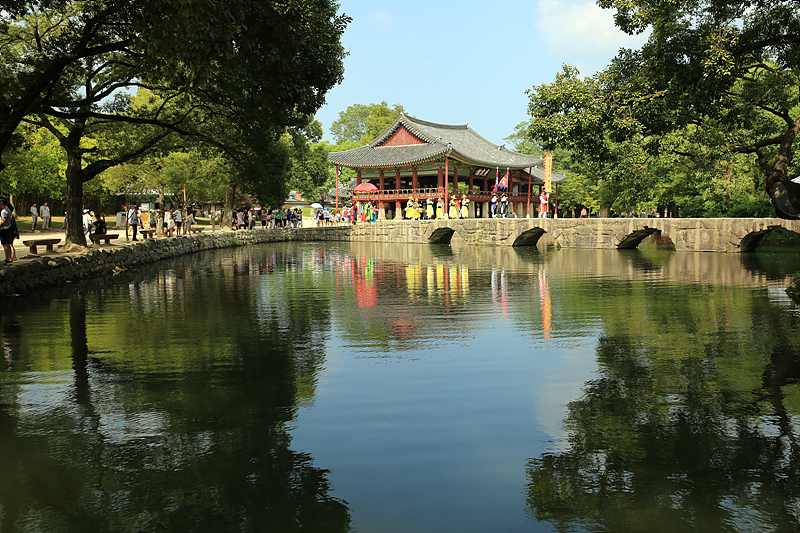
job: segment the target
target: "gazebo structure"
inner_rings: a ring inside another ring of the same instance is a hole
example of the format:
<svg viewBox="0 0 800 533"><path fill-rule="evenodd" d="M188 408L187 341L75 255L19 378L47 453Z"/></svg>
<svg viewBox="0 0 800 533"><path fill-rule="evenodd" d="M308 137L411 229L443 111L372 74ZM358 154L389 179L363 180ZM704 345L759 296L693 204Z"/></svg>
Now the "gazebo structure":
<svg viewBox="0 0 800 533"><path fill-rule="evenodd" d="M507 193L510 212L519 217L533 216L539 205L539 194L544 184L543 158L518 153L492 143L480 136L467 125L444 125L424 121L401 114L390 127L367 145L349 150L327 154L329 161L338 167L355 169L357 185L370 181L378 190L353 193L353 201L364 203L368 201L379 207L379 218L403 219L403 208L410 197L423 203L429 198L442 199L446 207L450 198L455 197L459 200L465 195L470 201L468 207L470 217L486 218L490 216L489 206L495 181L508 173ZM553 172L551 177L557 200L557 184L567 178L564 174Z"/></svg>

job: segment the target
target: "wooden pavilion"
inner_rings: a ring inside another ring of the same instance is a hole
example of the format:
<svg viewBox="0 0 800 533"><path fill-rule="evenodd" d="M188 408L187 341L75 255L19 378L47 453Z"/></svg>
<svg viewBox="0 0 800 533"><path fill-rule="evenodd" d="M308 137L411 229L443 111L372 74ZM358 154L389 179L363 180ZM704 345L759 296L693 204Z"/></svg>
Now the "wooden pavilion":
<svg viewBox="0 0 800 533"><path fill-rule="evenodd" d="M469 201L469 217L488 218L493 186L498 176L509 175L507 193L510 212L519 217L534 216L539 206L539 193L544 185L543 157L525 155L494 144L483 138L467 125L444 125L424 121L401 114L391 126L367 145L349 150L327 154L329 161L338 167L355 169L357 185L369 181L376 186L377 190L353 193L353 200L360 203L371 202L378 205L380 218L403 218L403 208L410 197L422 202L430 198L443 200L445 207L454 195L459 201L465 194ZM557 184L567 178L565 174L553 172L552 177L557 200Z"/></svg>

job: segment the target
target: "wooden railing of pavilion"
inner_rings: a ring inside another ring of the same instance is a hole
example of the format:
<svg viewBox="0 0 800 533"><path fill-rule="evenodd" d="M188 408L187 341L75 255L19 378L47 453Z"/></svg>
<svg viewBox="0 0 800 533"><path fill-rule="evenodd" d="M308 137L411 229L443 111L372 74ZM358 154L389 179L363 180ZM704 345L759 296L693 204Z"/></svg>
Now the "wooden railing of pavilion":
<svg viewBox="0 0 800 533"><path fill-rule="evenodd" d="M400 201L407 200L411 195L416 199L439 198L444 198L444 189L440 188L424 188L420 189L394 189L371 191L370 192L358 191L352 192L354 201L370 202L379 201ZM490 201L492 197L493 193L489 191L460 191L455 195L458 200L465 194L470 201ZM506 193L510 202L526 202L528 199L527 191L522 193ZM538 203L538 192L530 194L531 203ZM447 197L452 197L454 193L450 192ZM498 193L498 199L502 194Z"/></svg>

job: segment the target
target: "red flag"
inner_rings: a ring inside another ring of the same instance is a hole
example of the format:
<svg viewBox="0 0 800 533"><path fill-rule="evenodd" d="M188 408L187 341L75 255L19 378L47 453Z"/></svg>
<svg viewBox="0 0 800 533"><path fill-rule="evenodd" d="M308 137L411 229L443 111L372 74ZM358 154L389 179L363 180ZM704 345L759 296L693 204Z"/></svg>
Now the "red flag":
<svg viewBox="0 0 800 533"><path fill-rule="evenodd" d="M507 169L507 171L503 177L500 181L498 185L501 188L508 188L509 171Z"/></svg>

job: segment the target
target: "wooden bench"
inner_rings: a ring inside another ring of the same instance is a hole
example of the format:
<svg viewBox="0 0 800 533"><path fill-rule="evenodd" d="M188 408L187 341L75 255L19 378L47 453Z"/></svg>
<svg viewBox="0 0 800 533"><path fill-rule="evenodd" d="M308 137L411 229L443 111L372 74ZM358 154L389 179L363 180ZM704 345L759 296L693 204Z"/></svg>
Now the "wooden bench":
<svg viewBox="0 0 800 533"><path fill-rule="evenodd" d="M152 238L155 236L156 230L154 229L147 229L145 230L139 230L139 234L143 235L144 239L147 240L148 238Z"/></svg>
<svg viewBox="0 0 800 533"><path fill-rule="evenodd" d="M54 238L52 239L47 239L27 240L23 241L24 246L29 246L29 250L31 254L37 254L37 246L44 245L47 251L54 251L53 246L61 243L61 238Z"/></svg>
<svg viewBox="0 0 800 533"><path fill-rule="evenodd" d="M97 245L100 241L104 241L105 244L110 244L110 241L119 237L119 234L91 234L90 237L93 243Z"/></svg>
<svg viewBox="0 0 800 533"><path fill-rule="evenodd" d="M191 233L194 234L200 233L204 231L205 227L199 226L200 227L194 226L192 226L189 228Z"/></svg>

